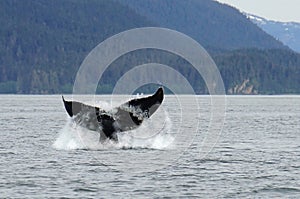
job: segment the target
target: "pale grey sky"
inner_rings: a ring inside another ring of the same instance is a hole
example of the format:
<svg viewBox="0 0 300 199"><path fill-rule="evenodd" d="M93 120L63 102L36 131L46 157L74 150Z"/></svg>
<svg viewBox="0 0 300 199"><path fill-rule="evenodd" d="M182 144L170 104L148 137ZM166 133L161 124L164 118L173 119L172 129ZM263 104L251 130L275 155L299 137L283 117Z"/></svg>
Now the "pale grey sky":
<svg viewBox="0 0 300 199"><path fill-rule="evenodd" d="M283 22L291 21L300 22L300 0L217 0L217 1L231 5L235 7L244 12L257 15L263 17L267 19L279 21L285 21Z"/></svg>

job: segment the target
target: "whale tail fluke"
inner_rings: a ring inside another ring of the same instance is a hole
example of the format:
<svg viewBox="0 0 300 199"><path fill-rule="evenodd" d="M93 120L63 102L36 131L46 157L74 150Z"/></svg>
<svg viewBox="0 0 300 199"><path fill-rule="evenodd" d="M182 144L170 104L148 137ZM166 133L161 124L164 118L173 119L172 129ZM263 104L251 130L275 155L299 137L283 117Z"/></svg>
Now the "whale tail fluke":
<svg viewBox="0 0 300 199"><path fill-rule="evenodd" d="M118 142L117 132L121 132L125 131L132 130L140 126L144 119L149 118L159 107L164 99L164 95L163 88L160 87L154 94L148 97L133 99L114 109L114 111L106 111L97 107L92 106L84 104L80 102L72 101L66 101L62 95L62 99L67 112L70 117L75 117L74 121L80 125L94 131L100 131L100 140L102 143L104 135L101 139L101 134L105 134L106 138Z"/></svg>

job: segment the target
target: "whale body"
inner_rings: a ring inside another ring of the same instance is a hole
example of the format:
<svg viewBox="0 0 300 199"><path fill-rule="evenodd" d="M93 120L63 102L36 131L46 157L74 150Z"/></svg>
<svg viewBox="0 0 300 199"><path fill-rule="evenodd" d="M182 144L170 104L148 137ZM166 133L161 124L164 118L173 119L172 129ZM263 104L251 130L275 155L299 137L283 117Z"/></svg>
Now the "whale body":
<svg viewBox="0 0 300 199"><path fill-rule="evenodd" d="M118 142L118 138L117 133L132 130L138 128L146 118L148 118L158 109L162 102L164 98L164 93L163 88L159 88L153 95L143 98L133 99L109 111L106 111L98 107L91 106L80 102L72 101L66 101L62 95L62 97L65 108L69 116L79 125L93 131L98 131L100 134L100 142L102 143L109 139L115 142Z"/></svg>

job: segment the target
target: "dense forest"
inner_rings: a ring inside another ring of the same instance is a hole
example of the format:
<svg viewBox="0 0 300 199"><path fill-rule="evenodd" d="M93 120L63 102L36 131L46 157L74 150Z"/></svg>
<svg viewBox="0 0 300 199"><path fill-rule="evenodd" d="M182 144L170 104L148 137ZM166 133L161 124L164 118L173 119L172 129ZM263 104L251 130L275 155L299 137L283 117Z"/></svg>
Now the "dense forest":
<svg viewBox="0 0 300 199"><path fill-rule="evenodd" d="M194 38L209 51L220 70L228 94L269 94L300 93L300 55L290 50L280 42L265 33L234 8L208 0L188 0L183 4L181 0L152 1L116 0L112 1L100 0L79 1L65 0L40 1L28 0L21 1L15 0L1 0L0 5L0 21L2 26L0 30L0 93L40 94L71 93L77 70L87 54L99 43L109 37L119 32L138 27L154 26L171 28L182 32ZM118 78L136 64L155 62L172 66L187 78L198 94L206 94L207 90L200 75L183 59L170 53L153 50L140 50L123 56L112 63L99 82L98 93L110 93Z"/></svg>
<svg viewBox="0 0 300 199"><path fill-rule="evenodd" d="M251 48L260 48L264 49L277 48L284 48L281 42L277 41L271 36L267 34L254 24L236 9L232 7L210 0L141 0L119 0L119 2L133 9L138 13L162 27L166 27L172 29L177 30L186 34L193 38L206 48L228 49Z"/></svg>
<svg viewBox="0 0 300 199"><path fill-rule="evenodd" d="M225 84L228 94L290 94L300 93L300 54L287 50L269 49L271 50L245 49L243 50L237 50L221 53L213 57L219 68Z"/></svg>
<svg viewBox="0 0 300 199"><path fill-rule="evenodd" d="M0 93L52 93L71 92L72 85L77 71L81 63L90 50L91 50L99 43L108 37L131 28L149 26L153 26L153 24L134 12L129 10L123 5L110 1L100 0L102 1L92 0L88 1L54 0L51 1L45 0L36 1L32 0L4 0L0 2L0 22L2 25L0 32Z"/></svg>

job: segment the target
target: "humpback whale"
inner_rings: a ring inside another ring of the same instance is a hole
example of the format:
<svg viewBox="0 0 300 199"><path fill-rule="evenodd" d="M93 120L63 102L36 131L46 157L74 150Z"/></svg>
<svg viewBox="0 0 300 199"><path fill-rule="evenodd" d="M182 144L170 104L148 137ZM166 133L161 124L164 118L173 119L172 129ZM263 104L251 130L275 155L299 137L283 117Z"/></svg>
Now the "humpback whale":
<svg viewBox="0 0 300 199"><path fill-rule="evenodd" d="M63 102L66 110L69 116L79 125L93 131L97 131L100 133L100 137L99 141L102 143L107 140L111 140L118 143L118 138L117 133L132 130L138 128L146 118L148 118L158 109L162 102L164 98L164 92L162 86L152 95L147 97L141 98L133 99L109 111L106 111L98 107L91 106L80 102L74 101L66 101L62 95Z"/></svg>

